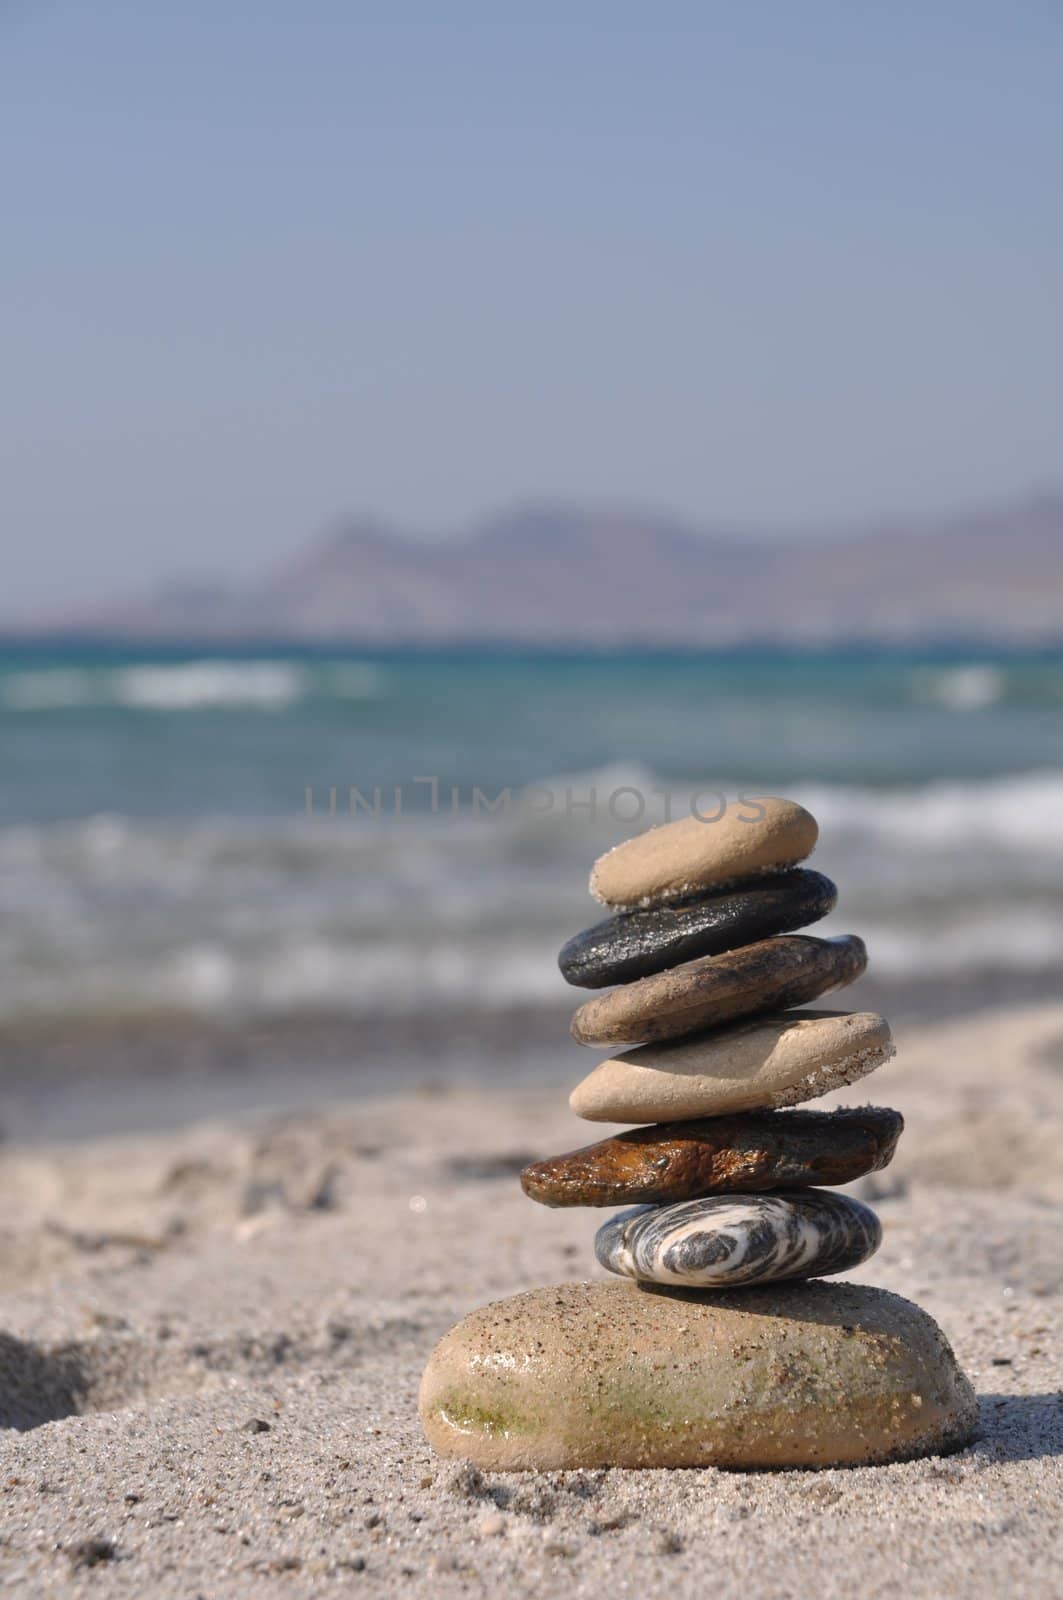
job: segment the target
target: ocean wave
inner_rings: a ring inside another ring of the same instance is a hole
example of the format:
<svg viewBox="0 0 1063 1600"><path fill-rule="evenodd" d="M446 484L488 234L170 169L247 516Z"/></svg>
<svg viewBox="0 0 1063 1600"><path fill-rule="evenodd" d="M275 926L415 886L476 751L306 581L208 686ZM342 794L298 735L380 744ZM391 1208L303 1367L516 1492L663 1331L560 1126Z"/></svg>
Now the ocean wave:
<svg viewBox="0 0 1063 1600"><path fill-rule="evenodd" d="M914 698L957 712L973 712L982 710L1001 702L1008 696L1009 682L1007 675L1000 667L986 663L975 663L918 673L914 681Z"/></svg>
<svg viewBox="0 0 1063 1600"><path fill-rule="evenodd" d="M861 920L860 933L868 947L874 976L900 979L960 976L973 973L1045 973L1055 970L1063 960L1063 905L1054 910L1046 908L1000 912L983 907L975 917L963 916L926 928L914 923L889 923ZM824 931L833 931L833 924L824 924Z"/></svg>
<svg viewBox="0 0 1063 1600"><path fill-rule="evenodd" d="M853 784L791 784L785 792L811 810L820 824L821 840L848 842L858 838L863 845L888 848L961 850L969 846L994 847L1030 852L1030 857L1063 852L1063 770L1047 769L1006 777L938 781L905 787L874 788ZM667 781L641 765L625 764L573 772L544 779L528 792L553 796L550 814L532 804L528 809L560 819L591 822L620 833L689 815L694 807L707 819L724 803L763 796L771 790L726 779ZM632 821L627 812L637 803L628 796L641 796L645 802L645 815Z"/></svg>
<svg viewBox="0 0 1063 1600"><path fill-rule="evenodd" d="M78 709L124 709L162 713L218 709L233 710L282 710L302 701L316 698L339 701L373 699L381 692L384 676L382 669L372 662L302 662L259 660L204 659L184 662L140 664L117 667L46 667L0 674L0 707L10 712L34 713Z"/></svg>
<svg viewBox="0 0 1063 1600"><path fill-rule="evenodd" d="M221 945L190 947L175 953L156 975L155 994L160 1001L211 1011L220 1008L254 1012L337 1011L341 1013L406 1013L441 1008L503 1009L517 1003L564 1003L570 993L557 970L554 950L545 942L512 936L509 940L470 941L463 946L450 938L423 941L377 940L347 944L312 937L283 944L253 961L242 959L242 953Z"/></svg>
<svg viewBox="0 0 1063 1600"><path fill-rule="evenodd" d="M1030 859L1063 853L1063 771L1052 769L978 781L938 781L917 787L889 790L842 785L795 786L794 795L817 816L823 838L849 839L855 836L880 846L958 851L976 847L1028 852Z"/></svg>
<svg viewBox="0 0 1063 1600"><path fill-rule="evenodd" d="M1006 659L1002 661L979 661L918 667L909 678L910 699L916 703L959 715L997 710L1030 710L1058 708L1063 702L1063 669L1058 661Z"/></svg>
<svg viewBox="0 0 1063 1600"><path fill-rule="evenodd" d="M321 803L309 818L296 803L289 815L270 818L143 819L110 812L70 821L0 825L0 867L71 874L109 862L116 874L137 877L147 888L176 870L218 882L217 873L251 871L289 886L298 877L331 881L338 870L356 878L359 894L375 883L408 894L411 879L461 895L499 880L503 871L522 872L532 879L552 865L544 849L556 850L555 868L569 876L572 852L585 854L614 836L690 814L692 801L706 818L722 802L763 795L767 790L730 783L668 783L647 768L632 764L575 771L510 791L507 804L493 811L473 802L473 786L461 791L461 804L417 811L410 802L417 797L427 806L427 791L405 795L403 807L382 806L380 817L339 806L334 817ZM1063 771L1053 769L1006 778L942 782L888 790L849 785L793 785L787 790L820 820L820 852L845 857L847 873L857 886L882 876L884 855L917 862L922 873L929 855L949 864L970 884L992 868L995 854L1007 854L1007 870L1035 883L1041 874L1058 872L1063 851ZM640 819L627 814L642 798L647 810ZM536 838L543 824L552 830L549 839ZM501 792L485 786L489 802Z"/></svg>
<svg viewBox="0 0 1063 1600"><path fill-rule="evenodd" d="M143 820L112 813L73 822L0 827L0 1016L164 1007L205 1015L321 1009L359 1013L560 1003L572 998L556 973L555 953L568 936L604 914L586 895L586 870L617 824L559 812L487 816L405 815L384 826L338 818ZM796 791L819 818L823 834L813 863L840 883L841 906L821 931L859 932L868 939L874 971L892 978L981 971L1044 972L1063 963L1063 771L973 783L934 784L891 792L823 785ZM623 765L567 774L542 786L542 792L607 794L656 784L652 771Z"/></svg>
<svg viewBox="0 0 1063 1600"><path fill-rule="evenodd" d="M156 951L93 947L92 957L41 963L39 950L32 962L12 949L5 950L5 973L0 982L0 1020L155 1013L190 1017L250 1019L292 1015L378 1016L503 1011L516 1006L570 1007L583 998L564 983L556 969L556 950L567 929L555 928L534 934L465 939L388 936L350 940L315 932L258 942L231 937L190 939ZM980 915L930 929L888 921L860 921L875 977L892 981L963 978L981 975L1052 974L1063 960L1063 909L1028 915L1019 912L1002 918L984 907Z"/></svg>
<svg viewBox="0 0 1063 1600"><path fill-rule="evenodd" d="M177 665L128 667L112 675L112 702L122 706L169 711L216 707L286 707L302 697L305 691L305 674L301 668L289 664L264 661L231 662L205 660Z"/></svg>
<svg viewBox="0 0 1063 1600"><path fill-rule="evenodd" d="M10 966L0 984L0 1018L116 1015L126 1012L248 1018L289 1014L405 1015L434 1010L504 1010L517 1004L564 1005L571 995L556 969L555 948L547 941L516 938L459 944L451 938L419 941L398 938L343 942L322 936L273 941L265 950L234 939L190 942L149 954L123 949L80 965Z"/></svg>

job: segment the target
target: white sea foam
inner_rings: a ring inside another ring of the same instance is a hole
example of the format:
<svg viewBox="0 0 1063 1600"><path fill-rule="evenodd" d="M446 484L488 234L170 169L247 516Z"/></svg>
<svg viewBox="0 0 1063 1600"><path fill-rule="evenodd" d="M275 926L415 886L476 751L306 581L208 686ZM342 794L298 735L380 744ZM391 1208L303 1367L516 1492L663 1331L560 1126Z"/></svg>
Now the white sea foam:
<svg viewBox="0 0 1063 1600"><path fill-rule="evenodd" d="M29 713L88 708L115 708L162 713L215 709L283 710L304 699L365 700L379 696L386 677L381 668L372 662L344 661L312 663L265 660L202 659L184 662L141 664L112 668L41 668L0 674L0 710Z"/></svg>
<svg viewBox="0 0 1063 1600"><path fill-rule="evenodd" d="M445 939L416 944L397 939L359 943L331 941L325 937L275 941L267 951L231 942L199 942L152 954L124 949L61 971L52 963L21 974L17 989L8 978L0 982L0 1016L159 1010L195 1015L248 1017L295 1013L380 1014L403 1015L426 1008L502 1010L517 1004L564 1004L572 996L557 971L552 943L518 939L462 947Z"/></svg>
<svg viewBox="0 0 1063 1600"><path fill-rule="evenodd" d="M128 667L115 674L113 692L115 702L121 705L157 710L178 710L208 707L258 707L266 709L285 707L301 697L304 687L304 670L291 664L265 661L244 661L205 660L174 665Z"/></svg>
<svg viewBox="0 0 1063 1600"><path fill-rule="evenodd" d="M1030 858L1063 853L1063 771L1045 771L979 781L941 781L910 789L870 789L846 786L794 786L793 794L817 816L823 838L860 836L877 845L955 849L993 846L1030 852Z"/></svg>
<svg viewBox="0 0 1063 1600"><path fill-rule="evenodd" d="M1002 911L984 910L974 916L961 915L930 927L862 920L860 931L871 953L873 973L879 977L959 976L973 972L1045 972L1063 963L1063 908L1054 911L1046 909ZM829 933L841 922L836 918L822 930Z"/></svg>
<svg viewBox="0 0 1063 1600"><path fill-rule="evenodd" d="M821 840L860 841L878 848L1001 847L1031 852L1031 859L1043 853L1063 853L1063 770L1049 769L999 778L939 781L917 786L889 788L839 784L790 784L785 792L812 811L820 824ZM532 787L532 793L552 793L554 817L579 820L589 814L578 802L596 796L595 818L601 826L627 832L689 814L693 800L703 814L711 814L720 802L773 792L766 788L719 777L665 781L648 769L632 763L553 776ZM608 800L619 790L636 791L646 798L646 811L641 823L626 824L618 802L619 821L608 814Z"/></svg>
<svg viewBox="0 0 1063 1600"><path fill-rule="evenodd" d="M987 663L972 663L934 671L925 671L917 674L915 682L915 697L957 712L974 712L996 704L1005 698L1007 687L1006 674L999 668Z"/></svg>

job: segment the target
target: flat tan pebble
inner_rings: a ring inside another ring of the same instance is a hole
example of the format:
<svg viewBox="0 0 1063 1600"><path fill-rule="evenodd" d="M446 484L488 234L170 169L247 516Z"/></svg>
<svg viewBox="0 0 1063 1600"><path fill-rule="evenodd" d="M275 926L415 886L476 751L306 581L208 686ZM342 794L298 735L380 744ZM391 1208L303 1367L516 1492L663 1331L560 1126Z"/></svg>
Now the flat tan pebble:
<svg viewBox="0 0 1063 1600"><path fill-rule="evenodd" d="M635 1284L568 1283L536 1290L482 1308L464 1319L435 1347L422 1380L419 1411L429 1442L439 1452L489 1470L705 1466L745 1468L871 1464L945 1452L970 1441L978 1414L975 1397L940 1329L921 1308L884 1291L846 1283L785 1285L716 1294L647 1290Z"/></svg>
<svg viewBox="0 0 1063 1600"><path fill-rule="evenodd" d="M889 1024L878 1014L807 1010L757 1018L690 1039L646 1046L602 1061L572 1092L569 1103L576 1115L594 1121L648 1124L796 1105L861 1079L894 1054Z"/></svg>
<svg viewBox="0 0 1063 1600"><path fill-rule="evenodd" d="M718 815L708 810L653 828L618 845L595 862L590 878L590 892L601 901L615 907L647 905L796 865L810 855L819 837L815 819L797 803L772 796L736 800Z"/></svg>

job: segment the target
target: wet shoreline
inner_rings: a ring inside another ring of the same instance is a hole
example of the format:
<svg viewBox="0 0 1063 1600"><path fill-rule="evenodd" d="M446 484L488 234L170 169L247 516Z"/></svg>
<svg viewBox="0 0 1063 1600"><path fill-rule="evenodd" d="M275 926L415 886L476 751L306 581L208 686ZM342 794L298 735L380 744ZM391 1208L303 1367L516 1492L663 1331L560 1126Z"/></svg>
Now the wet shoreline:
<svg viewBox="0 0 1063 1600"><path fill-rule="evenodd" d="M156 1131L221 1116L241 1118L319 1108L436 1087L473 1086L482 1089L573 1082L586 1071L590 1055L567 1036L571 1010L547 1005L488 1010L424 1011L404 1015L296 1014L250 1020L221 1020L183 1015L46 1019L0 1024L0 1128L7 1143L88 1139L114 1134ZM957 978L894 981L869 975L823 1005L884 1011L901 1035L905 1027L1059 998L1058 973L973 972ZM572 990L574 1009L584 991Z"/></svg>

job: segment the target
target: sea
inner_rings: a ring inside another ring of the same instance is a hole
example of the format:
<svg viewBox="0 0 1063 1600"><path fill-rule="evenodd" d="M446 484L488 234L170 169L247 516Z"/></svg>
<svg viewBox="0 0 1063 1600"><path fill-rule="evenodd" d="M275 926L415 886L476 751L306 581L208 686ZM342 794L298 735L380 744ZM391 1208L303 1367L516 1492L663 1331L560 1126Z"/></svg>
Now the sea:
<svg viewBox="0 0 1063 1600"><path fill-rule="evenodd" d="M1063 652L1009 653L980 649L694 653L318 650L243 645L154 649L64 643L7 644L0 653L0 1025L62 1020L96 1027L155 1017L298 1024L324 1015L387 1031L388 1019L482 1017L572 1004L555 962L562 941L603 914L586 892L594 856L627 834L694 809L709 823L724 801L781 792L808 805L822 826L814 864L839 882L840 904L822 931L860 931L879 981L922 996L1059 992L1063 954Z"/></svg>

